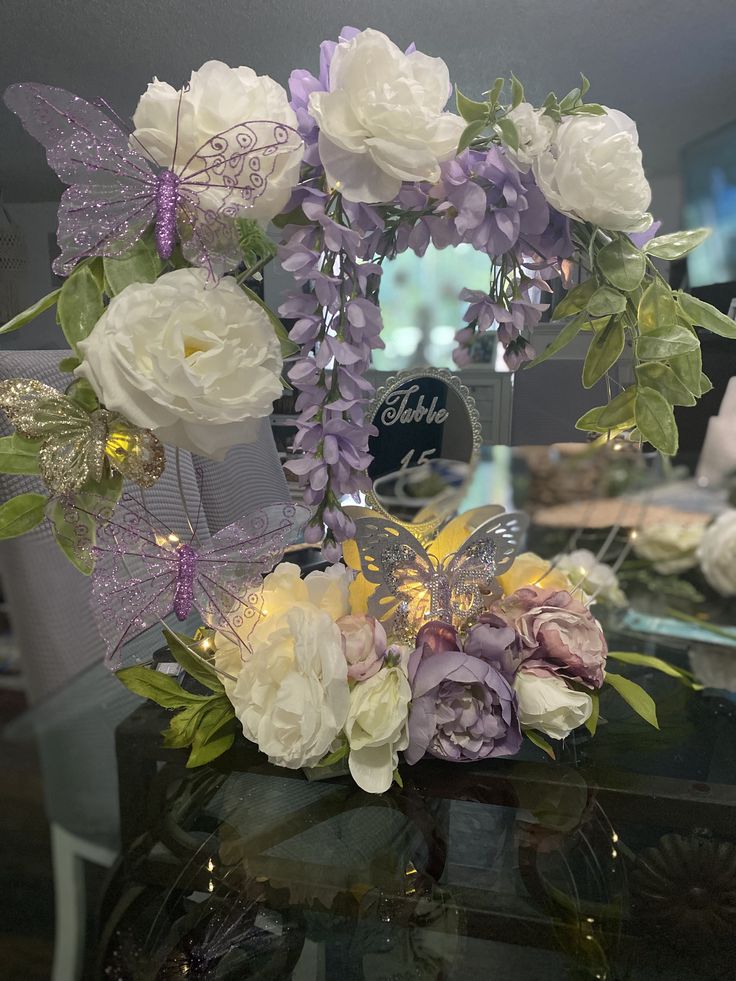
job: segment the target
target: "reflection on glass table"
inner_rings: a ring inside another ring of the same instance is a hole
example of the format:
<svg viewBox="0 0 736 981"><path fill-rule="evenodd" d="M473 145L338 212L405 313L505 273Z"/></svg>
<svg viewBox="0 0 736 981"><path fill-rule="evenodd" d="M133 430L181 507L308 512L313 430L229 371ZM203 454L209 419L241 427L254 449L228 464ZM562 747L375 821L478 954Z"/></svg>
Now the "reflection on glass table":
<svg viewBox="0 0 736 981"><path fill-rule="evenodd" d="M635 677L656 696L661 730L653 730L610 699L602 703L603 722L595 741L577 735L567 741L561 760L552 764L531 748L526 758L453 767L433 760L400 769L404 785L379 798L360 793L347 777L310 781L299 771L278 770L243 740L216 764L187 771L184 754L159 747L165 712L146 703L117 728L123 857L109 882L100 913L97 977L136 981L185 977L201 979L294 979L298 981L374 981L484 977L554 981L571 978L644 981L730 978L736 951L736 701L724 692L693 692L674 679L643 670ZM612 644L678 660L679 652L631 636L612 636Z"/></svg>

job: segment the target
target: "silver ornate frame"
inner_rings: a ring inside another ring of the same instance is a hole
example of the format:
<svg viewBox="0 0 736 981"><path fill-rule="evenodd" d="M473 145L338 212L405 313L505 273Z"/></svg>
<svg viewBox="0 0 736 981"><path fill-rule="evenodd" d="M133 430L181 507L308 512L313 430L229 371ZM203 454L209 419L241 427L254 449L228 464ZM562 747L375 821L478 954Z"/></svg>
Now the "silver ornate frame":
<svg viewBox="0 0 736 981"><path fill-rule="evenodd" d="M376 392L369 406L366 416L367 422L372 423L387 394L408 381L424 378L430 378L442 381L460 397L467 410L472 433L473 446L469 466L468 475L458 491L458 495L462 495L467 488L473 476L477 463L482 440L482 427L475 400L467 386L463 384L460 378L445 368L424 367L406 370L387 378L385 382ZM369 507L392 521L408 529L421 541L431 536L438 524L438 519L416 523L399 520L384 508L372 490L366 493L366 502Z"/></svg>

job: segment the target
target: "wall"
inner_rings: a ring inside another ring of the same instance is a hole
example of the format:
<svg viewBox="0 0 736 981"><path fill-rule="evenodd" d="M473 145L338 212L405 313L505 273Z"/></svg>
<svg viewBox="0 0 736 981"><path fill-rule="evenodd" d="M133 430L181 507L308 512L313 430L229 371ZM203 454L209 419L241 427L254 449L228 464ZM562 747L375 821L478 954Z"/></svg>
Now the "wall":
<svg viewBox="0 0 736 981"><path fill-rule="evenodd" d="M6 208L13 222L21 228L25 239L27 263L18 283L20 310L24 309L55 288L59 284L51 269L51 249L55 247L58 201L32 203L8 204ZM0 349L29 350L66 347L66 343L55 322L54 310L44 313L33 322L17 331L7 335L0 335Z"/></svg>
<svg viewBox="0 0 736 981"><path fill-rule="evenodd" d="M650 209L656 220L662 221L661 234L677 231L682 228L682 215L683 195L682 182L679 173L668 174L649 178L652 194L652 204Z"/></svg>

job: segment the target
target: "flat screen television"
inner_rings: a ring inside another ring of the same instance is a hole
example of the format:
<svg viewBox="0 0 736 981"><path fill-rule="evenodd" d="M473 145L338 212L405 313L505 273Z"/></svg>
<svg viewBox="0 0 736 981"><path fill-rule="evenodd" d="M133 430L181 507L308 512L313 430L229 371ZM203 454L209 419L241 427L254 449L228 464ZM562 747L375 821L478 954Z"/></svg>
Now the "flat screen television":
<svg viewBox="0 0 736 981"><path fill-rule="evenodd" d="M683 215L685 227L691 228L707 226L712 228L712 235L687 257L688 282L691 288L736 281L736 120L711 134L685 147L682 160L683 166L684 201Z"/></svg>

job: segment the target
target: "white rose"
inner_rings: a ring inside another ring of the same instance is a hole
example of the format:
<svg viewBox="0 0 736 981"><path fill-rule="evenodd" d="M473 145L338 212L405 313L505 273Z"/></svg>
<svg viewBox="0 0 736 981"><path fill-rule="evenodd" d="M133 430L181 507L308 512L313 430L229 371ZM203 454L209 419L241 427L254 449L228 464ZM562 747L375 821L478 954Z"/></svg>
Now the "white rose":
<svg viewBox="0 0 736 981"><path fill-rule="evenodd" d="M354 685L350 697L350 704L345 729L350 749L348 762L351 774L358 785L368 793L383 793L389 789L398 763L398 753L407 748L409 740L407 724L409 704L413 695L406 675L405 657L400 664L384 668L369 678Z"/></svg>
<svg viewBox="0 0 736 981"><path fill-rule="evenodd" d="M711 587L723 596L736 596L736 508L721 514L705 531L699 544L697 554L703 574Z"/></svg>
<svg viewBox="0 0 736 981"><path fill-rule="evenodd" d="M598 561L594 553L586 549L580 549L558 557L556 567L565 574L573 585L580 588L584 602L588 605L592 602L600 602L622 607L626 602L626 597L620 587L616 574L610 566L605 563Z"/></svg>
<svg viewBox="0 0 736 981"><path fill-rule="evenodd" d="M703 535L703 527L697 524L685 525L669 522L662 522L650 525L637 532L633 542L633 550L638 557L652 562L654 570L663 575L678 574L695 567L698 562L697 550Z"/></svg>
<svg viewBox="0 0 736 981"><path fill-rule="evenodd" d="M556 123L540 109L536 109L529 103L523 102L508 112L507 117L514 125L518 134L519 148L515 151L507 146L507 155L517 166L520 170L528 171L535 159L548 149L555 135L556 129Z"/></svg>
<svg viewBox="0 0 736 981"><path fill-rule="evenodd" d="M341 633L328 613L307 604L294 604L289 610L275 617L268 617L254 629L249 639L251 653L244 658L237 682L229 696L246 737L258 745L274 764L294 769L314 765L325 755L345 723L350 699L347 677L347 665L343 654Z"/></svg>
<svg viewBox="0 0 736 981"><path fill-rule="evenodd" d="M164 442L220 460L231 446L254 440L258 433L258 420L271 414L273 401L281 395L282 358L280 344L269 318L260 305L244 294L232 279L226 277L213 286L205 270L188 268L166 273L153 283L133 283L113 298L88 338L78 344L83 361L75 373L88 380L101 402L109 409L120 412L136 425L153 430Z"/></svg>
<svg viewBox="0 0 736 981"><path fill-rule="evenodd" d="M243 122L268 121L285 124L296 129L297 119L284 88L268 76L259 76L249 67L231 68L220 61L209 61L191 75L188 89L181 92L155 78L140 99L133 118L135 130L131 138L132 145L139 141L160 165L171 169L174 164L186 174L201 170L202 163L195 160L185 166L209 139ZM268 221L283 210L298 180L303 148L278 154L264 191L248 208L248 217ZM222 199L216 190L208 189L206 204L217 207ZM274 157L259 168L267 173ZM179 120L177 137L177 113Z"/></svg>
<svg viewBox="0 0 736 981"><path fill-rule="evenodd" d="M518 701L518 713L521 726L537 730L555 739L564 739L572 731L585 723L591 715L593 705L591 696L586 692L576 690L568 686L563 678L550 674L539 675L522 670L517 673L514 683Z"/></svg>
<svg viewBox="0 0 736 981"><path fill-rule="evenodd" d="M416 51L406 55L382 32L369 29L337 45L330 67L330 92L315 92L310 96L309 109L319 125L319 152L329 183L339 188L347 200L369 203L389 201L397 194L403 181L438 181L440 174L439 163L453 157L465 124L459 116L443 111L450 92L449 73L445 62Z"/></svg>
<svg viewBox="0 0 736 981"><path fill-rule="evenodd" d="M642 231L649 227L653 219L647 212L651 199L651 191L642 166L642 155L638 145L638 133L634 122L625 114L617 110L606 108L606 114L601 116L585 115L566 116L558 127L554 141L548 150L534 159L533 166L534 176L548 203L564 214L609 230Z"/></svg>

